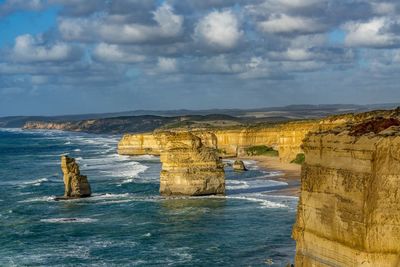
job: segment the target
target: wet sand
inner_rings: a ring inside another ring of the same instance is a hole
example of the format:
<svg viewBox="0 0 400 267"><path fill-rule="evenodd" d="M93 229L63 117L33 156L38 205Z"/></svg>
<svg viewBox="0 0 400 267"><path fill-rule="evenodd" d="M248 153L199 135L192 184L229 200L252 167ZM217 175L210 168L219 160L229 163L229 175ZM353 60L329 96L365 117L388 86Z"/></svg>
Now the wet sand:
<svg viewBox="0 0 400 267"><path fill-rule="evenodd" d="M299 196L300 190L301 165L289 163L280 162L279 157L257 156L250 157L241 157L241 159L246 160L253 160L257 161L257 165L262 169L269 171L279 171L283 174L272 179L274 180L281 181L288 183L288 187L287 188L275 191L271 194L283 195L294 196Z"/></svg>

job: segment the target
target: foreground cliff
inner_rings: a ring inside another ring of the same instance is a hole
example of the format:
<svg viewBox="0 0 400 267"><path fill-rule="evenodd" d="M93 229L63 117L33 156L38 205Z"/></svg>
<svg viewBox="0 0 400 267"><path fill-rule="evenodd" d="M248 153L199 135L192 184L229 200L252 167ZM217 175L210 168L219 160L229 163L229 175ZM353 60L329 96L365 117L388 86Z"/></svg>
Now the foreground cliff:
<svg viewBox="0 0 400 267"><path fill-rule="evenodd" d="M163 195L185 195L194 196L220 194L225 194L225 179L223 165L220 158L217 155L215 148L206 147L202 142L200 138L190 133L186 132L175 133L171 132L165 132L157 135L156 137L163 147L161 154L162 170L160 176L160 193Z"/></svg>
<svg viewBox="0 0 400 267"><path fill-rule="evenodd" d="M393 111L390 117L378 117L371 119L369 115L360 123L353 121L345 126L339 127L332 130L312 133L305 139L303 149L306 156L306 160L302 170L302 180L300 201L298 207L297 219L293 232L293 236L296 241L296 253L295 266L400 266L400 120L399 111Z"/></svg>

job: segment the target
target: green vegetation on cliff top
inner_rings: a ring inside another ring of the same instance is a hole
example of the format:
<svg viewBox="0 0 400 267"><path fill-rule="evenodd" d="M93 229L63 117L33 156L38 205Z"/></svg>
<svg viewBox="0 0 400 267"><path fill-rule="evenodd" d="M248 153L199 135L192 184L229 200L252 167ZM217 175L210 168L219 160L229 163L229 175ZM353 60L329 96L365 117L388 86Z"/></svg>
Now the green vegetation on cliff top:
<svg viewBox="0 0 400 267"><path fill-rule="evenodd" d="M248 156L256 156L261 155L275 157L279 156L279 152L270 147L263 145L259 145L261 146L254 146L246 148L245 151Z"/></svg>

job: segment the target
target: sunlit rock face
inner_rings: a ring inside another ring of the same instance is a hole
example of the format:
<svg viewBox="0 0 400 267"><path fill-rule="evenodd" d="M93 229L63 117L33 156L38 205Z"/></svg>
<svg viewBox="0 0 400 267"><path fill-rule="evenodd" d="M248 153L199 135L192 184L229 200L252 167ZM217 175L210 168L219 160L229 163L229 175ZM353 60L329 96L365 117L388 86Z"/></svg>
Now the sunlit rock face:
<svg viewBox="0 0 400 267"><path fill-rule="evenodd" d="M161 151L160 143L158 141L155 137L155 134L151 133L144 133L142 134L125 134L119 142L118 145L118 153L121 155L160 155Z"/></svg>
<svg viewBox="0 0 400 267"><path fill-rule="evenodd" d="M298 154L303 152L301 146L304 139L308 133L332 129L340 125L352 124L374 118L389 118L400 112L399 110L392 110L388 111L377 111L358 114L349 114L332 116L321 120L299 121L283 123L233 129L209 130L195 129L191 129L190 132L201 139L204 145L208 147L217 148L218 152L221 157L233 157L245 155L245 149L254 146L265 146L272 147L279 152L279 157L282 162L290 162L295 159ZM140 134L125 134L118 145L118 153L125 155L141 155L145 154L160 155L162 149L162 143L158 142L157 135L161 132L155 132ZM185 132L185 130L170 130L178 132Z"/></svg>
<svg viewBox="0 0 400 267"><path fill-rule="evenodd" d="M293 236L296 241L296 251L295 266L400 266L400 122L398 113L394 112L391 118L380 117L366 120L358 123L354 121L350 124L327 131L312 133L305 139L303 147L306 159L302 169L301 193L298 209L297 220L293 230Z"/></svg>
<svg viewBox="0 0 400 267"><path fill-rule="evenodd" d="M236 171L240 172L245 171L247 171L247 169L243 161L241 160L235 160L233 164L232 165L233 170Z"/></svg>
<svg viewBox="0 0 400 267"><path fill-rule="evenodd" d="M162 170L160 176L160 191L161 195L185 195L194 196L220 194L225 194L225 176L222 161L218 156L215 148L211 148L204 145L201 139L193 134L188 132L165 132L163 133L158 133L156 137L159 141L162 148L161 153Z"/></svg>
<svg viewBox="0 0 400 267"><path fill-rule="evenodd" d="M63 174L63 179L65 187L64 198L78 198L89 197L91 194L91 190L90 185L88 181L87 176L81 175L78 164L76 163L74 158L71 158L67 156L61 156L61 167Z"/></svg>
<svg viewBox="0 0 400 267"><path fill-rule="evenodd" d="M204 146L217 149L220 157L234 157L242 155L245 148L253 146L264 145L270 146L276 148L279 152L280 159L285 162L289 162L295 158L297 154L302 152L300 145L306 134L313 129L318 129L319 123L301 122L299 123L290 123L263 128L255 128L231 130L217 130L213 131L197 130L191 130L190 132L201 139ZM156 155L160 155L163 143L159 143L160 138L159 136L161 132L152 132L154 133L134 134L125 134L118 144L118 153L122 155L141 155L145 154ZM174 131L177 132L186 132L184 131Z"/></svg>

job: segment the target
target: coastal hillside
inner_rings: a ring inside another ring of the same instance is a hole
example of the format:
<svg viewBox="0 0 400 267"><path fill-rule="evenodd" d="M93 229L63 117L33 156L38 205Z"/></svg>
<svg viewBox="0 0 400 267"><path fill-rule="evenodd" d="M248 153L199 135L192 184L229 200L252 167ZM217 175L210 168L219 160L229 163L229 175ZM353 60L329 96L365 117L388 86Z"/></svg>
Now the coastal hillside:
<svg viewBox="0 0 400 267"><path fill-rule="evenodd" d="M186 127L219 127L219 128L243 125L243 121L244 120L227 115L212 114L203 116L199 115L194 115L175 117L151 116L153 115L119 117L99 119L82 120L76 121L28 121L23 125L23 129L44 129L70 131L103 134L108 134L137 133L151 131L163 127L167 128Z"/></svg>
<svg viewBox="0 0 400 267"><path fill-rule="evenodd" d="M122 112L108 113L50 116L16 116L0 117L0 128L20 128L33 122L59 123L84 124L85 121L109 119L103 122L111 123L121 117L147 117L147 116L176 118L188 116L208 116L216 114L239 118L249 123L270 122L281 122L293 120L316 119L336 114L364 112L379 109L392 109L399 105L397 104L358 105L357 105L334 104L330 105L293 105L281 107L260 108L248 109L220 109L198 110L184 110L186 109L161 111L153 110L138 110ZM90 131L90 128L83 127L82 131ZM79 128L78 125L72 128ZM45 123L41 128L45 128Z"/></svg>

